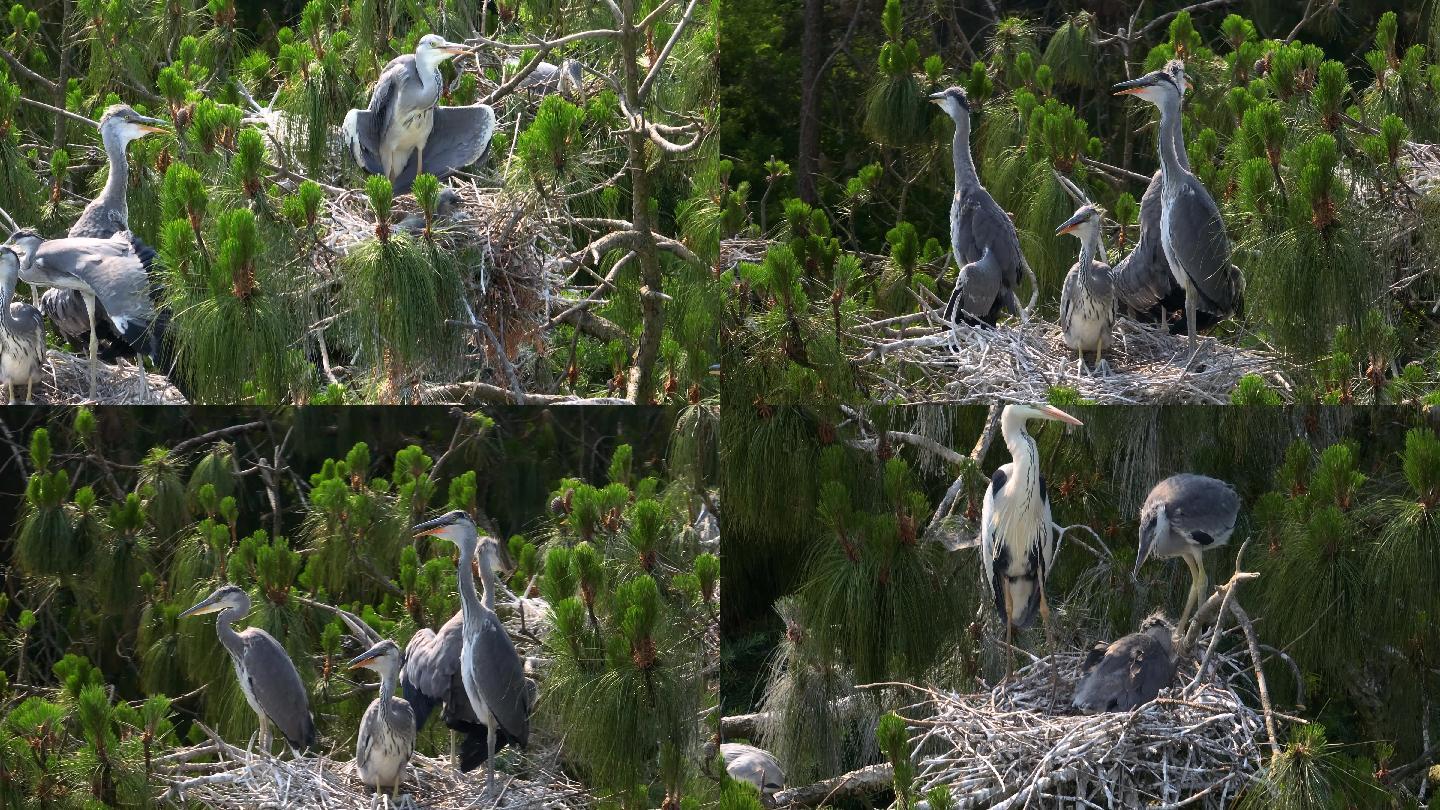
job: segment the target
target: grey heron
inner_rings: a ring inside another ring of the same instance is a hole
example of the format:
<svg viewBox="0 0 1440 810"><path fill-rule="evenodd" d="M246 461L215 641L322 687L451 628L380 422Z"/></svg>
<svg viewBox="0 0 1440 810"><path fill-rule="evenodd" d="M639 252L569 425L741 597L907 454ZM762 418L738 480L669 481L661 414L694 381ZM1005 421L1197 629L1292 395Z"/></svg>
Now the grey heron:
<svg viewBox="0 0 1440 810"><path fill-rule="evenodd" d="M1111 644L1097 643L1082 666L1082 674L1072 700L1072 705L1084 713L1127 711L1149 702L1174 679L1178 658L1173 637L1174 627L1162 614L1156 613L1142 622L1140 631L1125 636Z"/></svg>
<svg viewBox="0 0 1440 810"><path fill-rule="evenodd" d="M1056 235L1071 233L1080 238L1081 246L1078 259L1068 272L1062 290L1059 322L1066 345L1078 353L1077 376L1084 371L1084 354L1092 351L1096 359L1096 369L1102 374L1108 373L1108 364L1102 357L1112 340L1112 331L1115 320L1115 297L1110 266L1096 258L1104 251L1101 246L1104 209L1094 204L1085 204L1057 229Z"/></svg>
<svg viewBox="0 0 1440 810"><path fill-rule="evenodd" d="M1044 588L1057 543L1044 478L1039 469L1039 453L1034 440L1025 429L1028 419L1045 419L1080 426L1083 422L1052 405L1006 404L1000 419L1001 434L1013 460L996 469L983 499L980 532L983 570L999 617L1005 625L1008 661L1007 673L1013 670L1013 632L1030 626L1038 612L1044 622L1047 636L1054 643Z"/></svg>
<svg viewBox="0 0 1440 810"><path fill-rule="evenodd" d="M127 150L129 143L154 133L167 133L162 120L141 115L126 104L115 104L106 109L99 122L101 141L108 163L107 179L101 193L90 202L68 232L69 237L107 239L122 231L129 231L127 192L129 177ZM78 348L89 340L89 323L84 301L80 293L74 289L50 288L41 298L40 307L43 314L72 345ZM96 319L101 341L100 356L107 361L123 356L132 356L137 352L108 328L108 317L102 304L97 304Z"/></svg>
<svg viewBox="0 0 1440 810"><path fill-rule="evenodd" d="M458 192L448 186L441 189L436 200L436 207L431 220L435 222L451 217L460 209L462 201ZM417 211L402 218L396 225L397 229L404 230L414 235L420 234L426 227L425 217L422 212Z"/></svg>
<svg viewBox="0 0 1440 810"><path fill-rule="evenodd" d="M242 691L248 703L259 719L259 745L269 755L271 737L270 724L277 726L293 750L298 752L313 745L317 736L310 711L307 692L296 667L278 641L263 629L252 626L238 632L230 625L250 612L252 600L244 590L234 585L224 585L214 591L209 597L180 614L179 618L218 612L216 630L222 644L230 656Z"/></svg>
<svg viewBox="0 0 1440 810"><path fill-rule="evenodd" d="M419 629L406 645L404 667L401 675L402 693L414 710L417 729L423 729L437 705L442 706L442 720L450 732L452 766L468 773L488 760L488 727L477 715L469 699L463 682L461 660L464 634L462 610L450 618L437 632L428 628ZM502 726L496 733L496 750L518 742ZM462 735L457 756L456 735Z"/></svg>
<svg viewBox="0 0 1440 810"><path fill-rule="evenodd" d="M1235 529L1240 506L1239 496L1230 484L1210 477L1193 474L1178 474L1161 481L1151 491L1142 505L1135 575L1150 556L1165 558L1178 556L1184 559L1192 574L1192 584L1178 625L1183 633L1192 612L1196 609L1208 586L1208 581L1202 556L1203 552L1225 545Z"/></svg>
<svg viewBox="0 0 1440 810"><path fill-rule="evenodd" d="M1160 233L1162 247L1172 275L1184 292L1186 323L1192 354L1196 351L1197 311L1202 310L1223 319L1243 307L1244 279L1238 268L1231 264L1231 245L1217 205L1202 183L1180 160L1179 155L1184 150L1181 117L1182 85L1169 71L1162 69L1114 86L1117 95L1135 95L1159 108L1161 117L1158 144L1162 175Z"/></svg>
<svg viewBox="0 0 1440 810"><path fill-rule="evenodd" d="M396 194L408 192L416 176L426 172L441 178L484 157L497 123L493 109L483 104L460 107L438 107L442 86L440 64L454 56L473 52L465 46L449 42L431 33L420 38L414 54L405 54L391 60L381 74L365 110L350 110L342 127L342 138L347 142L357 163L369 173L388 176Z"/></svg>
<svg viewBox="0 0 1440 810"><path fill-rule="evenodd" d="M494 610L496 583L494 569L497 563L498 542L491 538L480 544L474 522L463 510L454 510L412 528L415 536L435 536L453 543L459 548L458 581L462 618L461 680L475 715L487 728L486 791L493 783L498 734L502 729L513 738L518 747L524 748L528 741L531 698L522 660ZM478 555L483 590L483 601L476 593L471 565Z"/></svg>
<svg viewBox="0 0 1440 810"><path fill-rule="evenodd" d="M19 280L20 261L16 253L8 247L0 247L0 380L6 385L6 404L15 403L15 386L22 384L26 386L26 403L31 402L34 382L41 376L44 354L43 320L39 311L29 304L12 300Z"/></svg>
<svg viewBox="0 0 1440 810"><path fill-rule="evenodd" d="M546 95L558 93L568 98L577 99L582 97L584 89L582 63L573 59L565 59L559 66L547 61L540 62L520 83L517 88L538 95Z"/></svg>
<svg viewBox="0 0 1440 810"><path fill-rule="evenodd" d="M970 106L963 88L952 87L927 97L950 116L955 124L953 144L954 192L950 214L952 255L959 270L956 284L945 310L945 318L952 323L962 318L971 323L996 324L1002 310L1006 309L1023 321L1026 315L1019 302L1017 291L1022 269L1034 285L1034 276L1024 258L1015 226L1009 217L979 181L970 151Z"/></svg>
<svg viewBox="0 0 1440 810"><path fill-rule="evenodd" d="M394 696L394 690L402 665L402 654L395 642L385 639L350 661L349 669L366 668L378 672L381 678L379 692L361 718L356 747L356 768L362 782L379 790L390 786L392 799L398 796L401 783L414 748L417 730L416 719L411 706L406 700Z"/></svg>
<svg viewBox="0 0 1440 810"><path fill-rule="evenodd" d="M752 784L767 802L773 798L774 794L784 787L785 779L783 770L774 755L763 749L750 745L735 743L721 743L720 750L727 772L731 778Z"/></svg>
<svg viewBox="0 0 1440 810"><path fill-rule="evenodd" d="M21 230L12 235L7 242L21 258L20 278L33 285L76 291L80 294L86 313L90 364L89 397L95 398L98 378L99 334L96 328L98 314L103 310L107 326L125 343L137 352L160 360L163 342L163 320L158 315L151 297L152 285L149 272L156 253L125 230L105 239L75 237L47 240L31 230Z"/></svg>

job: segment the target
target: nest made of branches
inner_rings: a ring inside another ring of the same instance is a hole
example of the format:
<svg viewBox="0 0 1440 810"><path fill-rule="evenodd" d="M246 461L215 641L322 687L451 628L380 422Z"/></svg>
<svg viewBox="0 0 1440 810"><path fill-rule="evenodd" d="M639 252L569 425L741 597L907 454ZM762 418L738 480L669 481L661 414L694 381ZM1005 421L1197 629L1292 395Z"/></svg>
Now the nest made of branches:
<svg viewBox="0 0 1440 810"><path fill-rule="evenodd" d="M1206 678L1195 678L1200 666L1193 658L1182 662L1173 683L1154 700L1131 711L1088 715L1074 713L1071 702L1084 657L1083 653L1058 653L1035 661L989 692L962 695L925 689L926 699L901 713L909 717L918 761L916 792L948 787L958 807L1012 808L1030 806L1119 807L1150 806L1228 808L1263 767L1266 726L1264 714L1246 704L1233 681L1252 668L1243 648L1236 654L1213 653ZM1051 668L1055 668L1059 685L1052 699Z"/></svg>
<svg viewBox="0 0 1440 810"><path fill-rule="evenodd" d="M280 759L246 751L214 738L209 742L164 753L155 759L159 781L166 787L165 797L177 804L197 804L219 810L254 810L258 808L387 808L406 807L433 810L502 810L510 807L531 810L578 810L595 804L582 786L568 779L558 770L527 761L526 771L534 777L527 780L497 771L493 789L486 793L484 768L466 773L450 766L448 760L412 754L406 778L401 784L399 800L394 802L383 792L379 795L359 780L353 761L332 759L324 755Z"/></svg>
<svg viewBox="0 0 1440 810"><path fill-rule="evenodd" d="M1077 390L1080 396L1099 404L1164 403L1227 404L1240 379L1249 374L1259 375L1287 401L1294 393L1280 359L1263 352L1232 346L1212 337L1200 337L1198 352L1192 354L1187 337L1122 317L1116 320L1113 344L1104 354L1110 373L1101 375L1092 368L1093 356L1081 370L1075 352L1066 346L1059 325L1036 319L1023 324L1006 323L990 329L963 324L934 326L940 319L935 311L860 324L851 334L870 350L861 358L870 368L871 393L878 400L987 402L997 398L1024 402L1045 401L1051 388L1062 386Z"/></svg>
<svg viewBox="0 0 1440 810"><path fill-rule="evenodd" d="M123 360L116 364L98 363L96 397L89 397L89 362L88 357L50 348L41 371L41 377L34 385L32 402L36 404L61 405L95 404L108 405L185 405L187 400L164 375L149 372L132 361ZM15 395L18 402L24 402L25 386L16 386Z"/></svg>

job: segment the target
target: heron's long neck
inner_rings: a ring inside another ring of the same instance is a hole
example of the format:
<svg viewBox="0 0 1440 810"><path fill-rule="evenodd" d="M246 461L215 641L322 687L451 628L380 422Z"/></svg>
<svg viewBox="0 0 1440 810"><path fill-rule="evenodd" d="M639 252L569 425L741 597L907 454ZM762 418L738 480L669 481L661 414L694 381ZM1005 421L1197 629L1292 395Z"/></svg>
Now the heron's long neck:
<svg viewBox="0 0 1440 810"><path fill-rule="evenodd" d="M968 186L972 187L980 184L973 162L970 145L970 124L968 115L961 115L955 119L955 130L952 148L956 191Z"/></svg>
<svg viewBox="0 0 1440 810"><path fill-rule="evenodd" d="M222 644L232 657L238 658L243 651L243 643L239 635L231 626L234 621L238 620L241 616L237 611L227 608L218 614L216 623L217 633Z"/></svg>
<svg viewBox="0 0 1440 810"><path fill-rule="evenodd" d="M21 333L25 325L21 320L12 316L10 306L17 284L14 279L0 281L0 326L10 333L15 334Z"/></svg>
<svg viewBox="0 0 1440 810"><path fill-rule="evenodd" d="M1007 415L1002 421L1002 437L1010 453L1014 467L1014 474L1010 479L1020 486L1030 487L1032 481L1038 488L1038 449L1033 439L1025 429L1025 421L1023 417Z"/></svg>
<svg viewBox="0 0 1440 810"><path fill-rule="evenodd" d="M107 181L96 201L108 208L119 211L124 220L128 225L128 208L126 196L129 177L125 142L106 137L103 142L108 161L108 170Z"/></svg>
<svg viewBox="0 0 1440 810"><path fill-rule="evenodd" d="M388 709L392 699L398 674L398 667L392 665L388 665L381 671L381 681L378 699L382 709Z"/></svg>
<svg viewBox="0 0 1440 810"><path fill-rule="evenodd" d="M1183 135L1183 125L1180 110L1183 106L1183 98L1177 102L1177 111L1175 117L1177 124L1172 133L1173 139L1170 146L1175 151L1177 160L1186 171L1191 171L1191 166Z"/></svg>
<svg viewBox="0 0 1440 810"><path fill-rule="evenodd" d="M475 556L476 548L474 540L462 545L458 573L458 583L462 607L463 622L466 626L470 626L481 618L484 606L476 593L472 565ZM470 635L467 631L466 636Z"/></svg>
<svg viewBox="0 0 1440 810"><path fill-rule="evenodd" d="M426 94L438 100L441 88L441 75L439 63L432 64L428 61L417 56L416 65L423 89Z"/></svg>
<svg viewBox="0 0 1440 810"><path fill-rule="evenodd" d="M1177 154L1184 151L1183 138L1183 130L1179 100L1168 95L1159 106L1160 112L1159 156L1161 164L1162 178L1171 182L1183 175L1188 173L1187 162L1182 163Z"/></svg>
<svg viewBox="0 0 1440 810"><path fill-rule="evenodd" d="M1098 225L1087 223L1081 239L1080 252L1078 261L1082 274L1088 274L1097 251L1099 240L1099 230Z"/></svg>

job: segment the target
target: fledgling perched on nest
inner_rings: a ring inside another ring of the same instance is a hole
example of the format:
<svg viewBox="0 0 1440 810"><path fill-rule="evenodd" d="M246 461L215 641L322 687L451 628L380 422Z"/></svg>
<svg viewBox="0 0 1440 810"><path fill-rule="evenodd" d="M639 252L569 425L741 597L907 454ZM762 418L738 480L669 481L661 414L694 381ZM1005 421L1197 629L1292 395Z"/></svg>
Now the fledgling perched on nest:
<svg viewBox="0 0 1440 810"><path fill-rule="evenodd" d="M1081 666L1081 678L1076 687L1072 705L1085 713L1127 711L1151 701L1173 681L1178 657L1173 637L1174 625L1161 613L1156 613L1142 622L1140 631L1127 635L1112 643L1098 642L1086 657Z"/></svg>

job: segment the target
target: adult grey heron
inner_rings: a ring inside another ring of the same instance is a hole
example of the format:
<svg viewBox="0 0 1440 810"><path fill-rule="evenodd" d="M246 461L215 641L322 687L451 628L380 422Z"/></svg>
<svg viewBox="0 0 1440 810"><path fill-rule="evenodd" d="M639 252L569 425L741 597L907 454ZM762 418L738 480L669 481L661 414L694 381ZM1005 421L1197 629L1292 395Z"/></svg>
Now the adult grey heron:
<svg viewBox="0 0 1440 810"><path fill-rule="evenodd" d="M1051 405L1006 404L1000 419L1001 434L1013 460L994 471L982 503L980 538L983 569L999 617L1005 625L1007 648L1007 674L1013 670L1013 632L1031 626L1038 611L1044 622L1048 639L1054 641L1044 589L1057 543L1044 478L1039 469L1039 453L1034 440L1025 429L1028 419L1047 419L1080 427L1082 421Z"/></svg>
<svg viewBox="0 0 1440 810"><path fill-rule="evenodd" d="M581 98L584 90L582 64L576 59L566 59L558 66L547 61L540 62L520 83L517 88L537 95L547 95L557 93L568 98L577 99Z"/></svg>
<svg viewBox="0 0 1440 810"><path fill-rule="evenodd" d="M305 687L295 666L278 641L262 628L252 627L236 632L231 625L250 611L252 602L245 590L233 585L224 585L214 591L209 597L180 614L179 618L218 612L216 627L220 641L230 656L242 691L248 703L259 719L259 745L269 755L271 737L270 723L278 727L293 750L298 752L314 745L316 734Z"/></svg>
<svg viewBox="0 0 1440 810"><path fill-rule="evenodd" d="M341 129L357 163L370 174L383 174L391 180L396 194L408 191L416 175L427 172L440 178L481 159L487 151L496 123L493 108L483 104L460 107L437 106L442 89L441 64L456 55L471 53L471 49L430 33L420 38L414 54L404 54L391 60L379 77L366 110L350 110Z"/></svg>
<svg viewBox="0 0 1440 810"><path fill-rule="evenodd" d="M453 543L459 547L458 584L462 616L461 680L474 713L487 728L486 771L486 790L493 784L494 763L498 734L503 728L521 749L527 745L531 704L529 687L524 675L524 663L494 610L496 584L494 570L497 564L498 544L492 539L479 543L475 524L463 510L453 511L413 527L414 536L435 536ZM483 600L476 595L472 567L479 545L479 565L484 592Z"/></svg>
<svg viewBox="0 0 1440 810"><path fill-rule="evenodd" d="M1177 657L1173 636L1174 628L1163 614L1157 613L1142 622L1140 631L1125 636L1111 644L1097 643L1082 665L1082 673L1071 704L1084 713L1127 711L1149 702L1174 679Z"/></svg>
<svg viewBox="0 0 1440 810"><path fill-rule="evenodd" d="M158 360L161 356L163 321L158 317L151 295L150 269L156 253L127 231L121 231L106 239L71 237L47 241L32 230L21 230L12 235L7 242L21 259L20 278L33 285L78 291L86 311L90 364L89 397L94 398L97 390L99 335L96 328L99 303L109 326L117 336L137 352Z"/></svg>
<svg viewBox="0 0 1440 810"><path fill-rule="evenodd" d="M26 386L26 403L32 400L34 381L40 377L44 355L43 320L39 311L29 304L12 300L19 280L20 260L10 247L0 247L0 381L4 382L6 390L6 404L15 404L15 386L22 384Z"/></svg>
<svg viewBox="0 0 1440 810"><path fill-rule="evenodd" d="M1180 82L1164 68L1114 86L1115 93L1135 95L1159 108L1161 118L1158 142L1162 180L1160 231L1161 243L1172 274L1184 291L1187 330L1193 355L1197 348L1197 311L1202 310L1222 318L1240 310L1243 305L1244 276L1231 262L1231 246L1218 206L1198 178L1180 161L1179 154L1183 149Z"/></svg>
<svg viewBox="0 0 1440 810"><path fill-rule="evenodd" d="M1202 556L1203 552L1225 545L1234 531L1240 507L1239 496L1230 484L1210 477L1193 474L1177 474L1162 481L1151 490L1142 506L1135 574L1149 557L1182 557L1190 569L1192 584L1178 626L1183 633L1188 620L1208 588L1208 581Z"/></svg>
<svg viewBox="0 0 1440 810"><path fill-rule="evenodd" d="M129 230L127 192L129 177L127 150L129 143L154 133L167 133L162 120L141 115L126 104L115 104L106 109L99 122L101 141L108 163L107 179L99 195L89 203L68 232L69 237L108 239L120 232ZM40 299L40 310L72 345L78 348L89 341L89 325L86 307L81 294L74 289L50 288ZM96 304L101 358L109 362L120 356L134 356L136 350L108 328L108 317L102 304Z"/></svg>
<svg viewBox="0 0 1440 810"><path fill-rule="evenodd" d="M950 214L952 255L959 270L957 281L946 307L945 318L954 323L960 317L971 323L996 324L1002 310L1008 310L1023 322L1027 313L1020 305L1017 292L1022 270L1034 286L1035 278L1023 255L1014 223L979 181L970 150L970 106L963 88L952 87L927 97L950 116L955 124L953 144L954 192Z"/></svg>
<svg viewBox="0 0 1440 810"><path fill-rule="evenodd" d="M442 706L442 720L450 732L451 765L467 773L488 760L489 727L478 717L467 695L463 681L461 659L463 647L463 607L436 632L428 628L419 629L406 645L404 667L401 674L402 693L414 710L417 729L423 729L437 705ZM502 727L496 731L496 751L515 743L517 739ZM460 736L457 753L457 735Z"/></svg>
<svg viewBox="0 0 1440 810"><path fill-rule="evenodd" d="M379 790L390 786L392 799L398 796L401 783L414 748L417 730L416 719L411 706L405 699L394 697L394 690L402 665L401 651L394 641L384 639L349 662L349 669L366 668L378 672L381 678L379 692L361 718L356 747L356 768L362 782Z"/></svg>
<svg viewBox="0 0 1440 810"><path fill-rule="evenodd" d="M1095 369L1103 375L1108 373L1108 364L1102 356L1112 341L1115 318L1115 297L1110 266L1096 258L1102 251L1101 244L1104 209L1094 204L1085 204L1057 229L1056 235L1072 233L1080 239L1081 247L1078 259L1067 274L1062 291L1059 323L1067 346L1078 353L1077 375L1084 372L1084 353L1094 352L1096 360Z"/></svg>
<svg viewBox="0 0 1440 810"><path fill-rule="evenodd" d="M728 774L731 778L752 784L768 803L777 791L783 789L785 781L784 773L777 759L769 751L750 745L735 743L721 743L720 750Z"/></svg>

